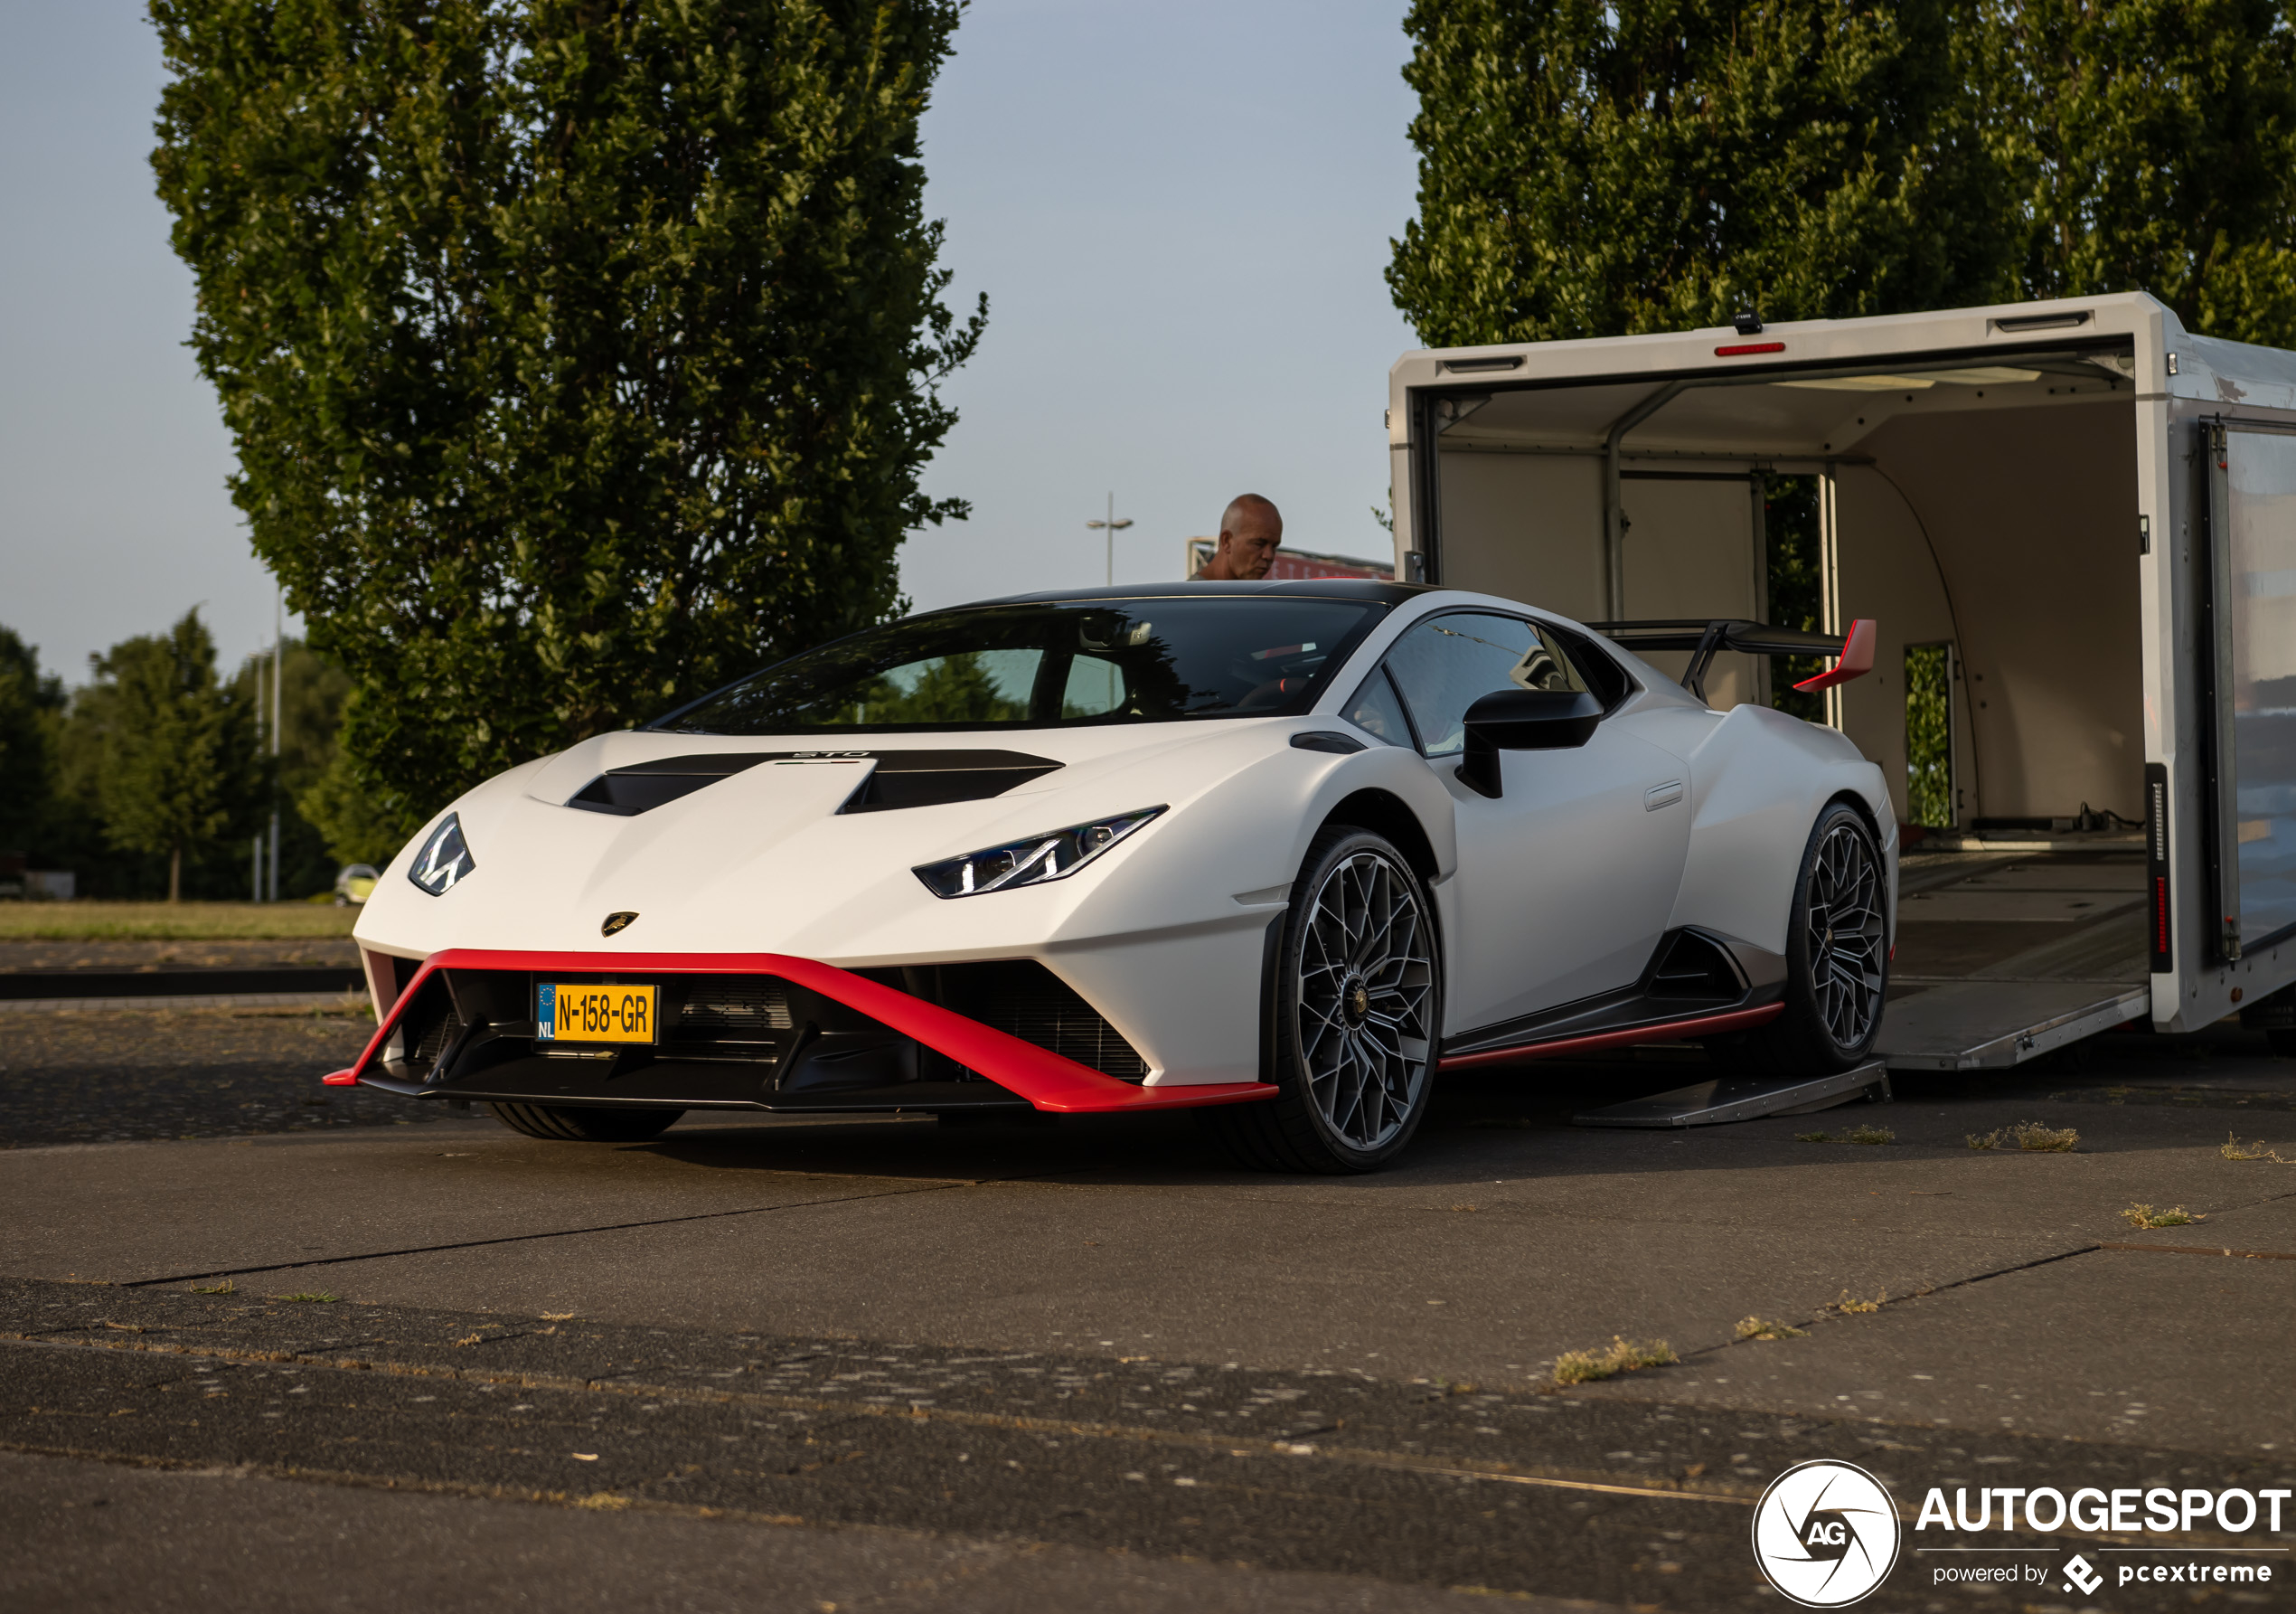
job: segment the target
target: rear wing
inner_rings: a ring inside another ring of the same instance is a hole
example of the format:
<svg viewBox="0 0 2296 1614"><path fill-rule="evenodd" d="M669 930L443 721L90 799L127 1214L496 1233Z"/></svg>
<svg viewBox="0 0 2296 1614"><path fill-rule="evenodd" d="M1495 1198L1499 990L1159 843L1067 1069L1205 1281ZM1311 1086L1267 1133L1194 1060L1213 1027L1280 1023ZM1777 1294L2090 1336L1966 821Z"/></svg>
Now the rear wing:
<svg viewBox="0 0 2296 1614"><path fill-rule="evenodd" d="M1595 622L1586 626L1635 652L1683 650L1693 653L1680 683L1702 702L1707 699L1703 684L1714 656L1724 649L1758 655L1829 656L1836 658L1834 666L1793 684L1794 689L1811 693L1830 689L1872 670L1877 626L1874 619L1855 619L1847 636L1779 628L1749 619L1690 619Z"/></svg>

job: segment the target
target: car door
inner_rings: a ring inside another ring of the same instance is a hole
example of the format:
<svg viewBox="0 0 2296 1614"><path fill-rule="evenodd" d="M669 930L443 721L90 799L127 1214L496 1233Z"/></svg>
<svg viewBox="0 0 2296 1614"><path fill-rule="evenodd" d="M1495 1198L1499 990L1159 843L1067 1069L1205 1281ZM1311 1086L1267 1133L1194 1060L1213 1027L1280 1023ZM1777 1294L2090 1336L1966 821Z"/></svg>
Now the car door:
<svg viewBox="0 0 2296 1614"><path fill-rule="evenodd" d="M1688 846L1687 772L1680 759L1634 734L1631 722L1607 716L1584 747L1502 753L1503 794L1493 800L1468 788L1454 777L1464 746L1464 711L1481 694L1509 687L1588 689L1563 636L1520 618L1477 610L1434 615L1407 630L1349 706L1350 721L1391 742L1416 745L1452 796L1459 866L1445 907L1450 911L1446 1032L1475 1031L1634 983L1653 952L1675 901Z"/></svg>

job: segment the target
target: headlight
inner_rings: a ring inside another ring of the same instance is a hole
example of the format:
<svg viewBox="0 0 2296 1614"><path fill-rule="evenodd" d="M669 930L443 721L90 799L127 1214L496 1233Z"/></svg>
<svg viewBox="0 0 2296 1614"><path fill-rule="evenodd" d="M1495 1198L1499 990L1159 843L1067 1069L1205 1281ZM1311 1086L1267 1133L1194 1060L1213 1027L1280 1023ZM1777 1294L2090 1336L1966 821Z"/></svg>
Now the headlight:
<svg viewBox="0 0 2296 1614"><path fill-rule="evenodd" d="M1160 806L1043 834L974 853L914 868L914 872L938 897L952 898L1040 883L1066 877L1167 809Z"/></svg>
<svg viewBox="0 0 2296 1614"><path fill-rule="evenodd" d="M476 864L468 848L456 815L451 813L424 839L409 870L409 879L419 888L435 896L443 894L473 871Z"/></svg>

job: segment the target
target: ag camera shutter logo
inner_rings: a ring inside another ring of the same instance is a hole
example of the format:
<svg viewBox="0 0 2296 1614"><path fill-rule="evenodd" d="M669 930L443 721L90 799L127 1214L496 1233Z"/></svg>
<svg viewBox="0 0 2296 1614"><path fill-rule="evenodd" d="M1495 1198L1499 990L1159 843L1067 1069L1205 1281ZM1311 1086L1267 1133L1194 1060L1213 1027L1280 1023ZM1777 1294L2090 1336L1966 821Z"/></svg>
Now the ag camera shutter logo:
<svg viewBox="0 0 2296 1614"><path fill-rule="evenodd" d="M1821 1458L1793 1466L1772 1482L1756 1505L1752 1534L1756 1562L1773 1587L1796 1604L1817 1609L1839 1609L1863 1600L1885 1581L1899 1553L1901 1525L1894 1501L1879 1479L1855 1465Z"/></svg>

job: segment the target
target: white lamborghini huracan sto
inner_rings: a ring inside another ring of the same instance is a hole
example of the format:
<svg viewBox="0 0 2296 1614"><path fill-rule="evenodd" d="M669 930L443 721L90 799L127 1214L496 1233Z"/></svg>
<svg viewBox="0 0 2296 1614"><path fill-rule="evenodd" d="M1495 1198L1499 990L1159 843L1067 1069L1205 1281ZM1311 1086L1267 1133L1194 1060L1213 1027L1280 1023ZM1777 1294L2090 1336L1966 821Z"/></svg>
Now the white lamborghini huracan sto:
<svg viewBox="0 0 2296 1614"><path fill-rule="evenodd" d="M1828 684L1871 661L1868 624L1843 640L1737 622L1579 625L1506 599L1432 588L1349 581L1179 585L1011 599L914 617L805 652L636 730L607 733L501 774L453 802L384 872L356 928L381 1024L356 1067L331 1077L431 1101L486 1101L509 1126L541 1137L629 1141L654 1137L686 1110L1068 1112L1192 1107L1237 1156L1268 1168L1345 1172L1376 1167L1411 1139L1439 1073L1639 1043L1694 1041L1783 1073L1844 1070L1868 1052L1882 1010L1896 873L1896 825L1880 771L1837 732L1758 705L1715 712L1697 691L1717 648L1836 655ZM1631 646L1694 651L1681 685L1631 655Z"/></svg>

